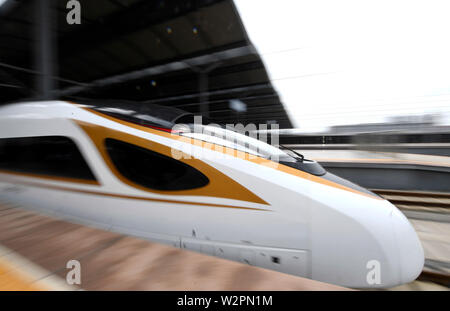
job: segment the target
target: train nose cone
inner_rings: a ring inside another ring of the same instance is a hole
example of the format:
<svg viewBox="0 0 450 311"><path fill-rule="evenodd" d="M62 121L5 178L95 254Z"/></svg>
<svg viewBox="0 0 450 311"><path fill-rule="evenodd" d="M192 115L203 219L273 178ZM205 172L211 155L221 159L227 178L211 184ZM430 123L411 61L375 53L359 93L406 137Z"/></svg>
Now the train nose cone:
<svg viewBox="0 0 450 311"><path fill-rule="evenodd" d="M401 213L397 208L393 208L392 215L393 229L398 252L399 274L400 283L408 283L413 281L421 274L424 264L424 252L420 241L414 229L403 213Z"/></svg>

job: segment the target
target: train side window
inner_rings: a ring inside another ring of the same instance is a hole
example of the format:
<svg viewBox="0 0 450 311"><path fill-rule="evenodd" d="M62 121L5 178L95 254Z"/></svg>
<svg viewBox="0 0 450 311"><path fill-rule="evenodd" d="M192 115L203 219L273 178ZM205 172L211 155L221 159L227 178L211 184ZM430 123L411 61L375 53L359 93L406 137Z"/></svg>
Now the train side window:
<svg viewBox="0 0 450 311"><path fill-rule="evenodd" d="M129 180L144 187L157 190L186 190L203 187L209 183L209 179L198 170L182 162L150 150L118 140L108 138L105 141L107 151L112 161L119 173Z"/></svg>
<svg viewBox="0 0 450 311"><path fill-rule="evenodd" d="M29 173L57 177L73 178L92 181L96 180L91 170L76 145L70 138L61 136L44 136L40 137L0 138L0 170L22 173Z"/></svg>

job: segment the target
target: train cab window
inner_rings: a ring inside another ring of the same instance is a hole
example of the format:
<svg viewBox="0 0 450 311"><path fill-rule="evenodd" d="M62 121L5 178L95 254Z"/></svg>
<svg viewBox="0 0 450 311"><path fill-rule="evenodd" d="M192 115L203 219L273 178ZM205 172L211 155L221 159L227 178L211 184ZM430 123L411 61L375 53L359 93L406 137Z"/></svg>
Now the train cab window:
<svg viewBox="0 0 450 311"><path fill-rule="evenodd" d="M209 183L209 179L198 170L182 162L150 150L118 140L108 138L105 141L107 151L112 161L119 173L129 180L144 187L157 190L185 190L203 187Z"/></svg>
<svg viewBox="0 0 450 311"><path fill-rule="evenodd" d="M44 136L42 137L0 138L0 170L4 170L21 173L29 173L57 177L74 178L92 181L96 179L76 145L70 138L61 136Z"/></svg>

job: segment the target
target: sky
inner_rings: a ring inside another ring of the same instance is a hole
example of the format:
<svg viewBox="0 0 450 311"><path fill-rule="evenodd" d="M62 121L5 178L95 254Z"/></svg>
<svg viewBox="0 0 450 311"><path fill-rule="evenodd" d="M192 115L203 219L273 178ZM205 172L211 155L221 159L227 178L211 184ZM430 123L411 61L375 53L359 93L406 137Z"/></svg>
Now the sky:
<svg viewBox="0 0 450 311"><path fill-rule="evenodd" d="M450 1L424 0L371 0L234 0L251 40L261 55L273 84L288 112L295 127L310 131L320 130L332 125L386 121L389 116L404 115L445 114L440 123L450 124Z"/></svg>

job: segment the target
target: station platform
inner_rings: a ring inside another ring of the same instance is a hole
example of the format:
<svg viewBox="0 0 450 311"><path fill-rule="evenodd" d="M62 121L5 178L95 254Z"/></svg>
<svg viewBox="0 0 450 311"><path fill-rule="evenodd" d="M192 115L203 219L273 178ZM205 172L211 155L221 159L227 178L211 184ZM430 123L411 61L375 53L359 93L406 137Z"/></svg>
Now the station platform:
<svg viewBox="0 0 450 311"><path fill-rule="evenodd" d="M73 290L75 289L67 285L65 281L57 276L53 275L46 270L30 261L24 257L13 251L0 245L0 291L9 291L13 290L28 291L44 291L55 290L60 291Z"/></svg>

